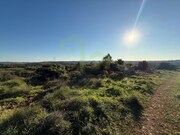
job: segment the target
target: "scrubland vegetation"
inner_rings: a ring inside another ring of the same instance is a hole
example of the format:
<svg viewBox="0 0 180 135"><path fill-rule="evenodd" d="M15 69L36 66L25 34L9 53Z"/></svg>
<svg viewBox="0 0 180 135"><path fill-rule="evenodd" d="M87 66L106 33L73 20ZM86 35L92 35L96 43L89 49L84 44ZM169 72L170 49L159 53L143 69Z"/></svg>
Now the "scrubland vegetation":
<svg viewBox="0 0 180 135"><path fill-rule="evenodd" d="M146 107L150 97L154 94L156 88L171 74L173 74L173 71L167 71L167 69L173 70L177 70L177 67L169 64L163 63L155 67L149 66L148 62L144 61L137 64L126 63L122 60L113 61L111 56L108 53L101 62L91 63L80 62L75 64L74 63L54 64L49 63L25 64L20 64L0 65L0 134L5 135L70 135L68 134L79 135L102 134L106 135L111 134L130 134L139 121L143 111Z"/></svg>

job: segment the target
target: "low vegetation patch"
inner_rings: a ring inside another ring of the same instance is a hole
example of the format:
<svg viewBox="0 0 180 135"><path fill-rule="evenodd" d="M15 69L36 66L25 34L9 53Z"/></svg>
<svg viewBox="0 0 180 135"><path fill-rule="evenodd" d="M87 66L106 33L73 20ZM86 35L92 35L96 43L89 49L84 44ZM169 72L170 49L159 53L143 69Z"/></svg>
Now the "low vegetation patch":
<svg viewBox="0 0 180 135"><path fill-rule="evenodd" d="M135 126L139 121L143 111L147 104L149 98L155 93L155 89L161 82L165 78L173 73L173 71L152 71L147 62L145 61L135 65L129 64L125 64L123 60L112 61L112 57L109 54L104 57L102 62L87 64L78 63L76 64L57 64L21 65L16 65L2 66L0 71L0 131L2 135L42 135L46 134L51 135L71 134L75 135L92 134L115 134L119 133L126 134L130 134L130 130L129 127ZM7 72L7 78L3 73Z"/></svg>

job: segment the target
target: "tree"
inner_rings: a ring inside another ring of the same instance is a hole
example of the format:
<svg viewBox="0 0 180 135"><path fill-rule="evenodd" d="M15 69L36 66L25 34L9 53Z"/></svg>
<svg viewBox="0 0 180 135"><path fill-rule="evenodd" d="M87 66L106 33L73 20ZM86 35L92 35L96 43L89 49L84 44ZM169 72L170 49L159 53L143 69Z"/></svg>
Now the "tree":
<svg viewBox="0 0 180 135"><path fill-rule="evenodd" d="M110 62L112 62L112 58L110 54L108 53L104 58L103 56L103 61Z"/></svg>
<svg viewBox="0 0 180 135"><path fill-rule="evenodd" d="M117 62L119 65L123 65L124 63L125 62L121 59L118 59Z"/></svg>
<svg viewBox="0 0 180 135"><path fill-rule="evenodd" d="M149 65L147 61L141 61L143 62L139 62L138 65L138 69L143 71L147 71L149 67Z"/></svg>
<svg viewBox="0 0 180 135"><path fill-rule="evenodd" d="M112 62L112 58L110 54L108 53L104 58L103 56L103 60L100 65L100 69L103 70L109 70L110 69L110 65Z"/></svg>
<svg viewBox="0 0 180 135"><path fill-rule="evenodd" d="M127 63L129 64L126 64L126 67L125 74L128 76L135 74L135 68L131 63Z"/></svg>

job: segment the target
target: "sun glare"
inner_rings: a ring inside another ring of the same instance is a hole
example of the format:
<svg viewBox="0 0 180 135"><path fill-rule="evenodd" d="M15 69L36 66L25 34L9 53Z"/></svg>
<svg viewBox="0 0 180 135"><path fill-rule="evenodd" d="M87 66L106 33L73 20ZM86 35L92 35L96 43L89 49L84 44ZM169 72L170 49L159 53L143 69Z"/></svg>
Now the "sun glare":
<svg viewBox="0 0 180 135"><path fill-rule="evenodd" d="M133 46L137 45L138 41L139 41L140 35L138 31L131 31L127 32L124 36L124 42L126 46Z"/></svg>

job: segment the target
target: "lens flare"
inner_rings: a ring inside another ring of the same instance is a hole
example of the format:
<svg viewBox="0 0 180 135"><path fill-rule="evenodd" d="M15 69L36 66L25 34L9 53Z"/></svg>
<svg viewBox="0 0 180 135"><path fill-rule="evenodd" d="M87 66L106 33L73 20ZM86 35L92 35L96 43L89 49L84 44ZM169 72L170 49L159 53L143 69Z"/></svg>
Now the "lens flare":
<svg viewBox="0 0 180 135"><path fill-rule="evenodd" d="M146 0L142 0L142 2L137 15L136 18L135 22L134 23L133 30L137 29L136 28L137 23L139 20L141 14L143 10L144 6L146 2Z"/></svg>
<svg viewBox="0 0 180 135"><path fill-rule="evenodd" d="M130 31L126 33L124 37L124 43L128 46L135 46L138 42L140 38L140 33L137 31Z"/></svg>
<svg viewBox="0 0 180 135"><path fill-rule="evenodd" d="M132 30L128 31L130 32L125 33L123 41L124 41L125 45L130 47L133 46L137 45L138 42L140 38L140 34L139 31L137 31L136 27L142 12L145 4L146 2L146 0L142 0L142 2L138 11L138 13L135 20Z"/></svg>

